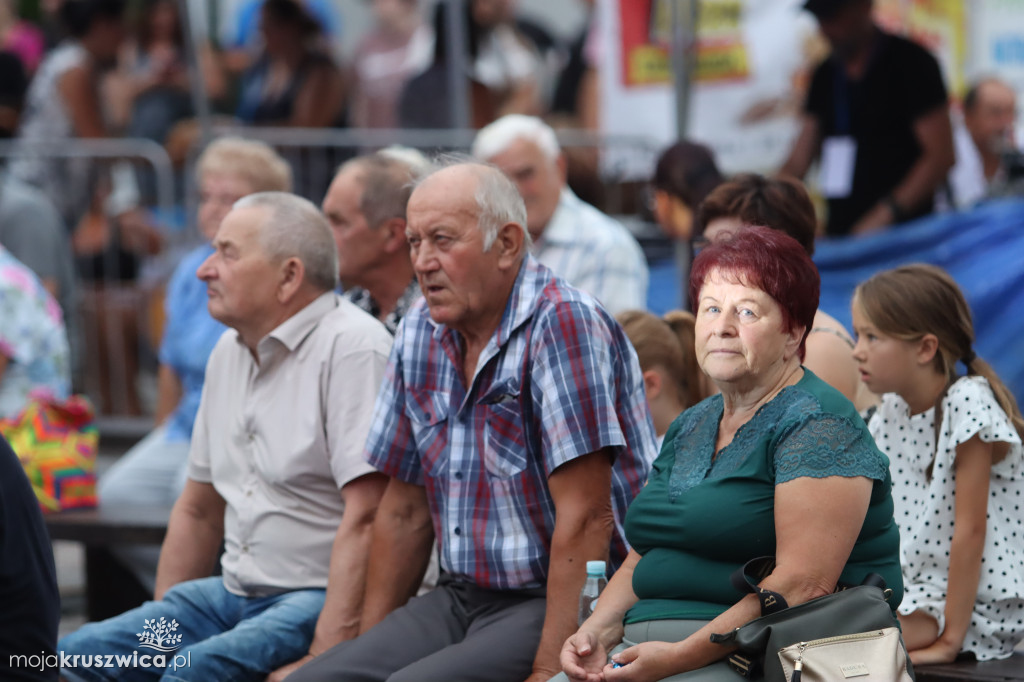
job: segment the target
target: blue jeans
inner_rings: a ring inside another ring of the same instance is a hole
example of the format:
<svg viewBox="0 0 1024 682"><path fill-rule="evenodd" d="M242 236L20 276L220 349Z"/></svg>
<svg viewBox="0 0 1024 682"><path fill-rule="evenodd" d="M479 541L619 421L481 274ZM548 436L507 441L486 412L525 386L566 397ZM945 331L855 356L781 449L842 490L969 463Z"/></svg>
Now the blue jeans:
<svg viewBox="0 0 1024 682"><path fill-rule="evenodd" d="M221 577L213 577L181 583L169 590L162 601L150 601L137 608L105 621L87 624L58 643L58 653L66 664L69 656L80 655L76 667L63 666L60 673L71 682L97 682L103 680L186 682L262 682L270 672L307 654L324 599L324 589L299 590L262 598L248 598L232 594L225 589ZM165 652L166 668L139 665L116 667L97 667L96 655L153 656ZM167 634L182 636L178 642L158 642L159 650L144 646L143 636L154 630L168 630L157 625L161 619L176 627ZM87 665L85 656L92 656Z"/></svg>

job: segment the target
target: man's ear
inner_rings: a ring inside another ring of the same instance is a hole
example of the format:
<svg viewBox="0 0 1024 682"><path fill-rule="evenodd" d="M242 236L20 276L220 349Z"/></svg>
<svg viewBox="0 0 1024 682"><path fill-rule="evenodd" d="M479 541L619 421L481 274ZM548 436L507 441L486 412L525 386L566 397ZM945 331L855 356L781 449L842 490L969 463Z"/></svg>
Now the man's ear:
<svg viewBox="0 0 1024 682"><path fill-rule="evenodd" d="M939 343L936 335L929 333L923 336L918 342L917 355L918 362L922 365L927 365L932 363L939 349Z"/></svg>
<svg viewBox="0 0 1024 682"><path fill-rule="evenodd" d="M385 231L384 249L385 253L390 254L401 252L408 252L408 244L405 231L406 229L406 220L402 218L393 218L384 222L378 229Z"/></svg>
<svg viewBox="0 0 1024 682"><path fill-rule="evenodd" d="M279 302L285 304L291 301L299 291L305 282L305 266L299 258L293 256L283 260L279 268L279 282L277 296Z"/></svg>
<svg viewBox="0 0 1024 682"><path fill-rule="evenodd" d="M567 174L568 162L564 153L561 151L555 161L559 176L563 185L567 184Z"/></svg>
<svg viewBox="0 0 1024 682"><path fill-rule="evenodd" d="M516 223L507 223L499 228L495 241L491 248L498 250L499 262L499 267L505 268L517 265L523 254L525 246L525 229Z"/></svg>

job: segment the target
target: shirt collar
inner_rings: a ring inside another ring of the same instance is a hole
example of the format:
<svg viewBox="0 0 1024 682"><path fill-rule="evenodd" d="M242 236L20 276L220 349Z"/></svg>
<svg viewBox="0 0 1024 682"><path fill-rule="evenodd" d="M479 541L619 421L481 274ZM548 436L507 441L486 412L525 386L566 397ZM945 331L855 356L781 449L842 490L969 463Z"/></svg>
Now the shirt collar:
<svg viewBox="0 0 1024 682"><path fill-rule="evenodd" d="M330 291L322 294L310 303L283 322L258 342L257 349L262 355L269 340L273 339L292 353L316 327L322 317L338 305L337 293Z"/></svg>
<svg viewBox="0 0 1024 682"><path fill-rule="evenodd" d="M536 243L533 252L536 256L545 244L564 244L575 243L579 240L575 230L575 222L573 218L581 201L568 187L562 187L559 202L555 210Z"/></svg>
<svg viewBox="0 0 1024 682"><path fill-rule="evenodd" d="M520 326L524 324L532 317L538 306L542 292L554 277L552 271L538 261L531 255L527 255L522 264L497 332L496 343L498 347L502 346Z"/></svg>

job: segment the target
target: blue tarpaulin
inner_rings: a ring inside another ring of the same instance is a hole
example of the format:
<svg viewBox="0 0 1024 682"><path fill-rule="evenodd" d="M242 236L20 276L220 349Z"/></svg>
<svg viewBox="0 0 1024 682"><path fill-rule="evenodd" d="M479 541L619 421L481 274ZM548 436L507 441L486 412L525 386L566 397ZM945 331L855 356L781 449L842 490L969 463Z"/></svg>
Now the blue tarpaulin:
<svg viewBox="0 0 1024 682"><path fill-rule="evenodd" d="M930 263L946 269L963 289L973 312L977 354L990 363L1015 394L1019 403L1024 405L1024 201L1014 200L990 203L970 211L931 217L871 236L838 240L820 240L814 257L822 277L820 308L850 327L850 299L856 285L879 271L914 262ZM679 305L678 278L674 264L664 263L652 267L649 303L651 310L660 314Z"/></svg>

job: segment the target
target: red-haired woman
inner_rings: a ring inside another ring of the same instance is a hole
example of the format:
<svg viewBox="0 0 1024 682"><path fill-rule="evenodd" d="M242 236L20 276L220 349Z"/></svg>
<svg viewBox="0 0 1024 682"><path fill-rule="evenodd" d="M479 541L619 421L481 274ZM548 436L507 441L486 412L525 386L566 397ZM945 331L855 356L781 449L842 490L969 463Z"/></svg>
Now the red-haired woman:
<svg viewBox="0 0 1024 682"><path fill-rule="evenodd" d="M709 641L710 633L727 633L761 615L755 595L739 598L729 576L751 559L775 554L776 566L760 584L795 605L832 592L839 582L859 584L869 572L880 573L893 591L890 603L894 609L902 597L898 530L894 522L888 461L878 449L851 402L800 364L818 302L819 276L807 253L794 238L769 228L751 227L708 247L697 256L690 276L698 363L721 392L686 410L670 427L648 483L627 512L625 529L633 550L609 583L593 614L565 644L560 658L566 675L571 680L735 680L735 675L722 660L730 650Z"/></svg>

